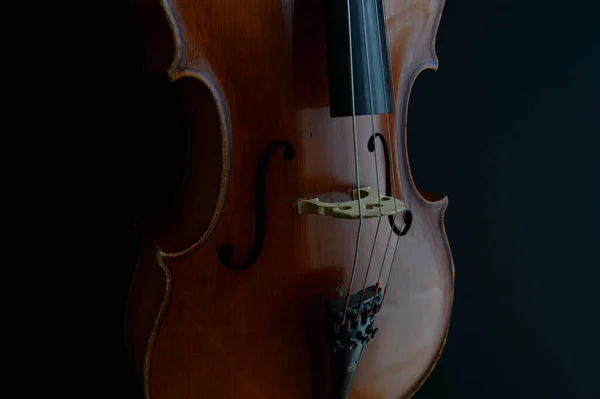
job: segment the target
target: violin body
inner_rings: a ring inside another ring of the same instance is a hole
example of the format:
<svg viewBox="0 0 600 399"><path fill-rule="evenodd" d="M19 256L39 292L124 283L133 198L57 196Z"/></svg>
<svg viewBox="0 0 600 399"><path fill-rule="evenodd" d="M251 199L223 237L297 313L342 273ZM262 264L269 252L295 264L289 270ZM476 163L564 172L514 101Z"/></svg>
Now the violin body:
<svg viewBox="0 0 600 399"><path fill-rule="evenodd" d="M129 295L126 318L126 341L134 369L142 382L147 399L237 398L286 399L329 398L377 399L410 397L426 379L443 349L451 314L454 280L453 263L443 221L448 199L425 194L417 190L411 177L406 146L406 112L411 87L420 70L437 67L434 43L444 0L386 0L384 17L391 67L393 113L353 117L331 117L325 17L325 0L138 0L133 4L147 38L149 54L145 69L148 76L166 74L180 92L185 108L188 136L186 177L176 198L166 211L140 217L136 223L143 245ZM355 165L360 172L360 186L384 191L386 167L395 185L394 195L408 205L412 214L411 228L400 238L386 217L377 230L377 217L363 220L352 293L360 292L371 254L373 266L367 278L368 287L378 283L379 265L384 265L385 300L374 321L379 332L365 347L346 394L334 393L323 304L330 298L343 297L351 279L358 233L358 220L319 214L298 214L297 199L316 196L333 198L356 188ZM379 159L374 163L373 128L391 141L376 140ZM397 249L386 251L389 236ZM332 2L345 8L346 1Z"/></svg>

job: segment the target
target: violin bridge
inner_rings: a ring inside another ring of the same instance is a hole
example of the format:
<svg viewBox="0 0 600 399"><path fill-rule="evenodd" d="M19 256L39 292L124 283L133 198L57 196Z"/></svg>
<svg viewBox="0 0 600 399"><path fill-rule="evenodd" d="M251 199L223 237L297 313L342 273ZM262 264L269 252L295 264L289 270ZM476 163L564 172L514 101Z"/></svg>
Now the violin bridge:
<svg viewBox="0 0 600 399"><path fill-rule="evenodd" d="M295 204L295 208L298 214L306 214L327 215L335 218L356 219L360 218L358 195L359 190L355 189L352 193L353 200L344 202L327 202L321 201L317 198L307 199L298 199ZM375 218L393 215L406 209L405 203L401 200L390 196L381 195L374 191L369 187L365 187L360 189L362 213L362 218ZM381 198L381 213L380 210L380 203L379 198Z"/></svg>

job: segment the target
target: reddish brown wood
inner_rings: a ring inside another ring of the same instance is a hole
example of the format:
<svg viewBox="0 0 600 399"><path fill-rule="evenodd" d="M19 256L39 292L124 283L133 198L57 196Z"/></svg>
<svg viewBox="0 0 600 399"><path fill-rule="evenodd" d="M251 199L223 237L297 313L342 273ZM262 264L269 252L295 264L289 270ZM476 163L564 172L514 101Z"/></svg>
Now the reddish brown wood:
<svg viewBox="0 0 600 399"><path fill-rule="evenodd" d="M185 101L190 138L187 175L178 197L167 213L141 219L138 227L147 239L130 292L126 323L128 346L133 363L144 384L147 399L235 398L286 399L328 398L328 357L321 325L323 301L336 294L336 287L349 282L358 222L310 215L296 215L292 206L295 198L336 190L351 190L355 183L351 117L333 120L329 117L322 0L160 0L136 0L136 9L147 35L151 55L146 66L149 74L165 71L180 89ZM414 79L423 68L438 68L433 44L444 0L386 0L386 22L392 57L395 111L389 122L402 127L392 132L393 172L414 215L413 227L400 242L386 299L376 322L381 334L367 345L353 384L352 399L408 398L420 387L436 362L445 341L452 306L454 269L443 221L447 197L422 196L416 188L410 174L404 129L408 98ZM246 271L234 272L222 268L215 253L223 242L231 242L236 248L234 260L240 263L252 245L253 209L252 196L255 165L264 149L275 140L289 140L297 151L295 160L285 162L278 152L271 157L267 178L267 212L265 244L256 263ZM359 160L362 184L376 188L374 155L366 150L371 131L371 116L358 117ZM377 222L374 218L364 223L356 288L362 283ZM389 232L389 224L382 223L373 264L380 266ZM375 117L378 131L387 132L386 116ZM369 285L376 282L378 267L369 274ZM379 174L384 176L382 159Z"/></svg>

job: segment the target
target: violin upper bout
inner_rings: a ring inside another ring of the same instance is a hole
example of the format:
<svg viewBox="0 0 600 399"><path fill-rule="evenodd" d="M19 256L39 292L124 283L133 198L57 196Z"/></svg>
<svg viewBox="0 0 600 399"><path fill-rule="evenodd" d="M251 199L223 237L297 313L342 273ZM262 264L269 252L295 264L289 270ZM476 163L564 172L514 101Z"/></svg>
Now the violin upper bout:
<svg viewBox="0 0 600 399"><path fill-rule="evenodd" d="M405 168L400 177L405 187L409 188L412 193L426 208L437 209L443 214L448 202L447 196L423 192L417 188L410 172L408 151L406 142L407 130L406 132L409 99L414 83L421 72L427 69L438 70L438 59L435 49L435 41L443 10L445 0L400 0L396 2L385 2L386 22L389 43L391 63L393 72L392 77L396 91L399 95L395 102L395 110L396 118L400 119L399 124L403 129L397 134L400 142L400 150L398 154L401 169Z"/></svg>
<svg viewBox="0 0 600 399"><path fill-rule="evenodd" d="M151 238L158 250L168 254L177 254L199 245L211 235L222 212L228 187L230 164L230 112L221 88L207 62L197 62L187 67L183 65L184 50L195 49L193 45L184 46L185 41L194 44L194 37L184 37L186 20L181 20L184 0L133 0L134 10L146 38L147 54L145 73L150 78L167 78L178 97L187 137L186 144L185 174L179 190L168 210L138 218L138 228ZM158 132L167 135L175 132ZM166 153L160 156L169 157Z"/></svg>

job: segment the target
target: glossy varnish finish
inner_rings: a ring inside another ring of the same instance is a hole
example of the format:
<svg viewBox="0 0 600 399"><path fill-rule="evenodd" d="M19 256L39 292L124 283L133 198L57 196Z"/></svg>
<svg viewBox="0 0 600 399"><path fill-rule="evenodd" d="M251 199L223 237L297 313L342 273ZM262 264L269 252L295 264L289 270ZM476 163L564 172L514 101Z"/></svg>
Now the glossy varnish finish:
<svg viewBox="0 0 600 399"><path fill-rule="evenodd" d="M188 171L178 197L167 212L138 220L145 244L131 289L127 317L127 340L133 364L144 383L147 399L235 398L287 399L328 398L328 360L323 323L323 301L337 294L336 288L349 282L354 253L358 221L294 213L293 203L296 198L355 188L352 118L329 118L323 8L323 0L162 0L139 0L134 4L147 35L150 54L146 68L149 74L165 71L180 88L186 105L189 132ZM381 333L367 345L355 377L351 399L405 398L413 394L431 371L442 349L450 318L453 290L453 264L442 220L448 200L419 194L411 178L406 150L406 110L412 83L421 69L438 67L433 44L444 0L389 0L384 3L393 74L395 113L390 118L396 196L405 200L415 217L409 233L400 240L384 305L375 322ZM279 150L271 156L267 170L265 243L256 262L246 270L233 272L221 266L215 253L225 241L235 246L234 262L241 264L253 241L253 183L256 164L265 148L276 140L288 140L297 151L294 160L284 160ZM372 133L370 116L357 117L361 185L377 189L374 156L366 147ZM354 292L361 287L375 233L377 218L364 221ZM368 284L376 283L390 228L386 218L381 224ZM375 116L375 127L387 138L387 117ZM380 191L385 191L383 155L379 157ZM385 261L383 283L388 276L392 250Z"/></svg>

